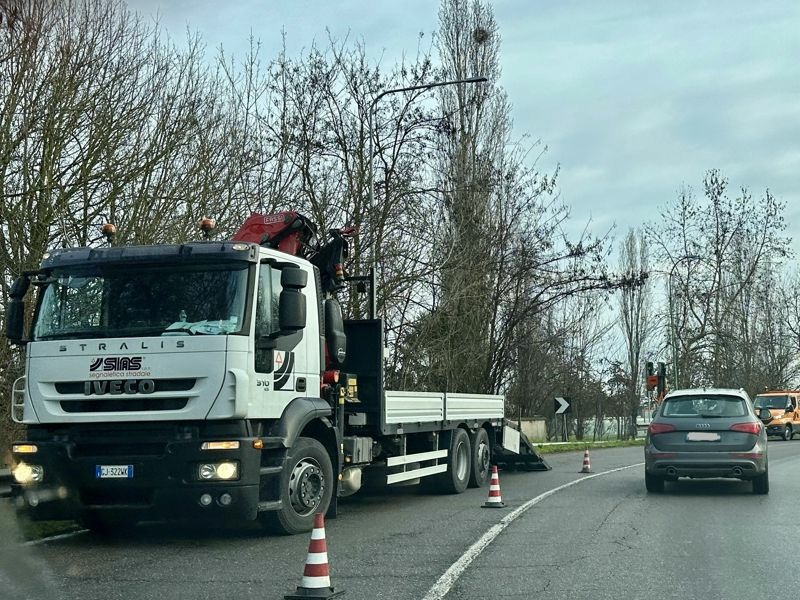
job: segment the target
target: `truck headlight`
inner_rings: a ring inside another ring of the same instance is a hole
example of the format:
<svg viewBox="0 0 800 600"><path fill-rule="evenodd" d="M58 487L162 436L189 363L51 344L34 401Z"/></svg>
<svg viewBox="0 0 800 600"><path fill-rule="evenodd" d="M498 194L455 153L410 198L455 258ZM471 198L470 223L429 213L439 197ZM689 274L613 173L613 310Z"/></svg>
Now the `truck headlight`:
<svg viewBox="0 0 800 600"><path fill-rule="evenodd" d="M44 468L40 465L30 465L21 461L13 470L13 475L16 482L22 484L38 483L44 480Z"/></svg>
<svg viewBox="0 0 800 600"><path fill-rule="evenodd" d="M239 466L238 462L232 461L226 461L218 463L204 463L199 465L197 473L199 479L207 481L212 480L231 480L238 479L239 474L238 470Z"/></svg>

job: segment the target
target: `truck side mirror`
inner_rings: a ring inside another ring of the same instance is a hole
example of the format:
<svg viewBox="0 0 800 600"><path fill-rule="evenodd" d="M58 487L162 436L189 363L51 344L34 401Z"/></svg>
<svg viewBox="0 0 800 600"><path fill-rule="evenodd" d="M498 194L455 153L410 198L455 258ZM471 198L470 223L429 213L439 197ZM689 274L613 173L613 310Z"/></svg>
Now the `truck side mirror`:
<svg viewBox="0 0 800 600"><path fill-rule="evenodd" d="M11 343L18 345L23 343L23 335L24 321L25 305L23 301L19 299L12 299L9 303L7 308L6 331L6 336Z"/></svg>
<svg viewBox="0 0 800 600"><path fill-rule="evenodd" d="M306 327L306 308L305 297L299 290L293 289L284 289L280 294L278 312L279 329L283 332L293 332L301 330Z"/></svg>
<svg viewBox="0 0 800 600"><path fill-rule="evenodd" d="M7 311L6 326L6 336L11 343L19 345L24 343L23 336L25 309L24 297L27 292L30 285L30 279L26 276L21 276L15 280L10 290L10 300Z"/></svg>
<svg viewBox="0 0 800 600"><path fill-rule="evenodd" d="M278 316L279 333L283 335L301 330L306 327L306 299L300 290L306 287L308 279L307 273L298 267L286 266L281 270L281 282L282 290L279 297Z"/></svg>

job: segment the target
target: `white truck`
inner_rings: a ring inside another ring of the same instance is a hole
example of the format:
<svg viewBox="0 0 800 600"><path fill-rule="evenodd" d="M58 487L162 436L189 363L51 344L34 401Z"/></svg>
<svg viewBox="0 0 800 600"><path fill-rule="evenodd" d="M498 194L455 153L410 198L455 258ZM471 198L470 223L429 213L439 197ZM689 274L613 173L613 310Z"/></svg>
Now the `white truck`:
<svg viewBox="0 0 800 600"><path fill-rule="evenodd" d="M170 518L257 519L268 529L289 534L310 530L315 512L336 516L337 498L357 492L366 477L373 483L393 485L420 481L438 492L461 493L468 485L485 486L492 461L539 471L550 468L518 432L506 426L502 395L393 391L384 389L384 329L381 319L344 320L335 293L347 284L342 265L350 230L332 230L330 242L312 249L316 228L298 213L250 217L231 242L206 241L173 245L59 249L46 254L39 269L16 279L7 316L7 338L26 347L25 374L12 385L12 419L26 425L26 439L12 444L14 491L18 505L35 520L73 518L93 529L108 530L142 520ZM32 328L24 332L25 299L31 283L37 291ZM368 288L374 308L374 276Z"/></svg>

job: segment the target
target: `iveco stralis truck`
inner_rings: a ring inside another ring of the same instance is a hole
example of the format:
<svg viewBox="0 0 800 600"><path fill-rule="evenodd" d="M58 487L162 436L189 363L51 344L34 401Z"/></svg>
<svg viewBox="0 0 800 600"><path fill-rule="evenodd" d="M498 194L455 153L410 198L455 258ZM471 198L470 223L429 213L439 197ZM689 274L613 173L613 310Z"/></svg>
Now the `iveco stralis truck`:
<svg viewBox="0 0 800 600"><path fill-rule="evenodd" d="M485 486L492 461L519 461L532 470L549 468L518 433L504 424L504 397L496 395L394 391L384 389L384 329L381 319L344 320L335 295L347 283L342 266L351 230L331 230L329 242L315 247L316 227L298 213L251 216L231 242L208 241L173 245L59 249L46 254L38 271L24 273L13 286L6 334L12 342L26 344L25 374L12 385L12 419L26 425L26 438L12 445L16 503L35 520L75 518L89 528L108 530L141 520L173 518L258 519L269 529L291 534L311 529L315 512L336 516L336 498L357 492L363 483L390 485L420 481L438 492L461 493L468 485ZM23 332L24 302L31 284L36 291L32 330Z"/></svg>

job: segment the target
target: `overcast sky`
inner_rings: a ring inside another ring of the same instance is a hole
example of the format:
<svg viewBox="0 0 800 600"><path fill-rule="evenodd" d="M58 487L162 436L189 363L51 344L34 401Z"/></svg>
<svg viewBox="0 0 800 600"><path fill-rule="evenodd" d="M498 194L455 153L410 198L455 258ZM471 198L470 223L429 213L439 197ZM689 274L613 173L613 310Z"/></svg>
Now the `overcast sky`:
<svg viewBox="0 0 800 600"><path fill-rule="evenodd" d="M514 106L514 131L538 137L550 148L544 167L561 164L560 190L571 207L576 230L590 219L593 232L601 233L614 224L618 235L657 217L657 208L674 197L683 182L699 190L705 170L719 167L728 178L734 191L744 184L757 196L767 187L787 204L787 218L795 252L800 251L800 3L795 0L760 2L734 0L662 2L573 2L562 0L497 0L493 4L502 37L502 84ZM264 43L265 59L277 54L282 28L287 34L290 54L326 39L326 26L336 36L363 39L369 52L386 64L416 49L419 32L429 35L437 28L437 0L367 1L363 0L179 0L128 0L131 7L148 16L160 11L161 23L177 38L188 26L199 31L212 49L221 44L229 51L243 53L250 31Z"/></svg>

